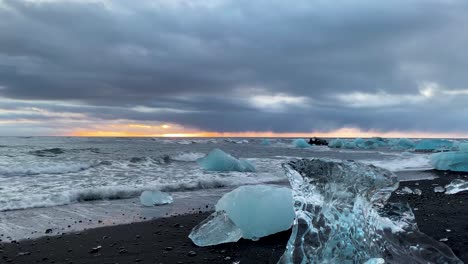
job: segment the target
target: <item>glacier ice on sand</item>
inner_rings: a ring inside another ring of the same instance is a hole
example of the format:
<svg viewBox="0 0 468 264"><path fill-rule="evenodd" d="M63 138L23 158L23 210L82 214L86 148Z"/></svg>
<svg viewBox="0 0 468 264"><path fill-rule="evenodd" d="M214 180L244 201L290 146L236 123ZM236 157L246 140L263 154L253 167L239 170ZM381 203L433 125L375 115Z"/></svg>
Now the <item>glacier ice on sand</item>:
<svg viewBox="0 0 468 264"><path fill-rule="evenodd" d="M455 179L449 184L445 186L445 190L446 190L445 194L455 194L464 191L468 191L468 181L459 179Z"/></svg>
<svg viewBox="0 0 468 264"><path fill-rule="evenodd" d="M438 170L444 170L462 172L468 172L468 152L458 151L453 151L449 152L445 152L435 153L430 156L430 162L433 167Z"/></svg>
<svg viewBox="0 0 468 264"><path fill-rule="evenodd" d="M293 190L294 205L296 216L291 236L286 251L279 263L374 263L383 259L387 263L462 263L453 253L449 247L425 235L418 230L413 213L407 204L386 203L392 192L398 188L398 181L396 176L388 170L351 161L341 161L314 159L310 160L295 160L283 165Z"/></svg>
<svg viewBox="0 0 468 264"><path fill-rule="evenodd" d="M254 165L248 161L244 159L237 159L229 154L225 153L220 149L216 148L209 153L204 157L196 161L200 166L206 170L213 171L229 171L250 172L255 172L256 170Z"/></svg>
<svg viewBox="0 0 468 264"><path fill-rule="evenodd" d="M166 193L158 191L144 191L140 196L140 202L145 206L151 206L169 204L173 202L173 200L172 196Z"/></svg>
<svg viewBox="0 0 468 264"><path fill-rule="evenodd" d="M248 239L256 240L262 237L286 230L292 226L295 216L293 208L293 202L291 189L285 187L281 187L269 185L251 185L240 187L224 195L216 204L216 212L193 229L189 236L196 245L205 246L237 241L242 237Z"/></svg>

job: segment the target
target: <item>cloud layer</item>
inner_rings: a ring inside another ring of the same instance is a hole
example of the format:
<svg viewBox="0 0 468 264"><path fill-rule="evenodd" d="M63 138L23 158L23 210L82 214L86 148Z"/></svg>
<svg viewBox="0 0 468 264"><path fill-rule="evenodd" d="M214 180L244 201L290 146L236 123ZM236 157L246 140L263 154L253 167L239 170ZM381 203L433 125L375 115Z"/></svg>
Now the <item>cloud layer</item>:
<svg viewBox="0 0 468 264"><path fill-rule="evenodd" d="M319 0L299 0L293 5L287 1L273 0L250 1L246 0L140 0L0 0L0 134L65 134L77 129L97 129L98 124L135 123L158 125L167 123L180 125L189 130L230 132L253 131L294 132L327 131L348 127L380 131L397 131L452 132L468 134L468 81L467 25L468 2L461 0L398 0L394 1L348 0L334 2Z"/></svg>

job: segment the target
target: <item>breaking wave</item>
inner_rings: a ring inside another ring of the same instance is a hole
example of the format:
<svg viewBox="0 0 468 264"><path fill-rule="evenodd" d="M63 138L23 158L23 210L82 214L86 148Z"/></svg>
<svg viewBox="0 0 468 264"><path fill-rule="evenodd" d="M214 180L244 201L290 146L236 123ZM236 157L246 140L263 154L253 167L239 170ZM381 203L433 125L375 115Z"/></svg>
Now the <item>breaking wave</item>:
<svg viewBox="0 0 468 264"><path fill-rule="evenodd" d="M18 164L0 167L0 175L5 176L20 176L27 175L50 174L62 174L73 173L83 171L100 165L102 163L86 162L74 162L54 163L36 163L27 165L23 164Z"/></svg>
<svg viewBox="0 0 468 264"><path fill-rule="evenodd" d="M361 162L365 164L370 164L379 167L387 169L394 172L401 171L417 171L433 169L429 162L429 155L421 154L416 154L408 153L399 156L399 157L391 159L379 160L362 160Z"/></svg>
<svg viewBox="0 0 468 264"><path fill-rule="evenodd" d="M255 184L263 182L273 182L284 181L284 178L279 178L274 176L270 177L264 177L260 178L235 175L237 176L228 178L216 176L203 178L195 180L177 183L163 183L147 184L143 186L130 187L126 186L111 186L91 188L71 191L67 191L57 194L24 196L19 200L4 202L0 202L0 212L5 211L20 210L34 208L58 206L84 202L104 200L112 200L127 199L137 197L145 190L157 190L167 192L178 192L220 188L237 186L247 184Z"/></svg>

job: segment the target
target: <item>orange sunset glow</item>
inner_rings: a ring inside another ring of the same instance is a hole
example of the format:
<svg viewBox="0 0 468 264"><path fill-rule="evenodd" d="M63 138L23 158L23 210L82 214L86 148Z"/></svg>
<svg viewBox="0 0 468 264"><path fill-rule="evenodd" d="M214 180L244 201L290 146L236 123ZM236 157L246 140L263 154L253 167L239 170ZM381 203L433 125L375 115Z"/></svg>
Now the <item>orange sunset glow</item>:
<svg viewBox="0 0 468 264"><path fill-rule="evenodd" d="M185 129L179 125L169 125L167 124L156 126L140 124L129 124L118 126L114 125L106 128L93 130L77 130L67 134L67 136L88 137L168 137L170 138L185 137L189 138L194 137L235 137L258 138L275 138L277 137L292 138L326 137L333 138L377 137L394 138L399 138L403 137L412 138L467 138L468 135L461 133L436 133L414 132L402 132L398 131L384 132L371 130L367 131L355 128L343 128L327 132L308 132L286 133L280 133L269 131L226 132L201 131L190 129Z"/></svg>

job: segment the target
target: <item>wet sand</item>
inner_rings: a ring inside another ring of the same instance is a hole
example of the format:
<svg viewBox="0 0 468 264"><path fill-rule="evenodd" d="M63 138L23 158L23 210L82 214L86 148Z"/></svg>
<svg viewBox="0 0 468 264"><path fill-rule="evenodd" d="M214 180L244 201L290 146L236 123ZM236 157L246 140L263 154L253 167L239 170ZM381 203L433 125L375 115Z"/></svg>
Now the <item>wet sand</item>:
<svg viewBox="0 0 468 264"><path fill-rule="evenodd" d="M192 244L188 236L193 227L208 216L208 213L198 213L124 225L104 227L50 237L43 237L39 239L0 244L0 263L151 263L276 263L284 251L291 231L286 231L260 240L256 242L245 240L235 243L210 247L200 248ZM413 208L419 228L423 232L436 239L447 239L446 243L461 260L468 263L468 192L451 195L433 192L434 186L444 186L456 178L468 179L466 174L435 172L440 178L433 180L425 180L405 182L400 183L400 189L407 186L413 189L418 188L422 191L422 195L392 195L391 202L408 202Z"/></svg>

